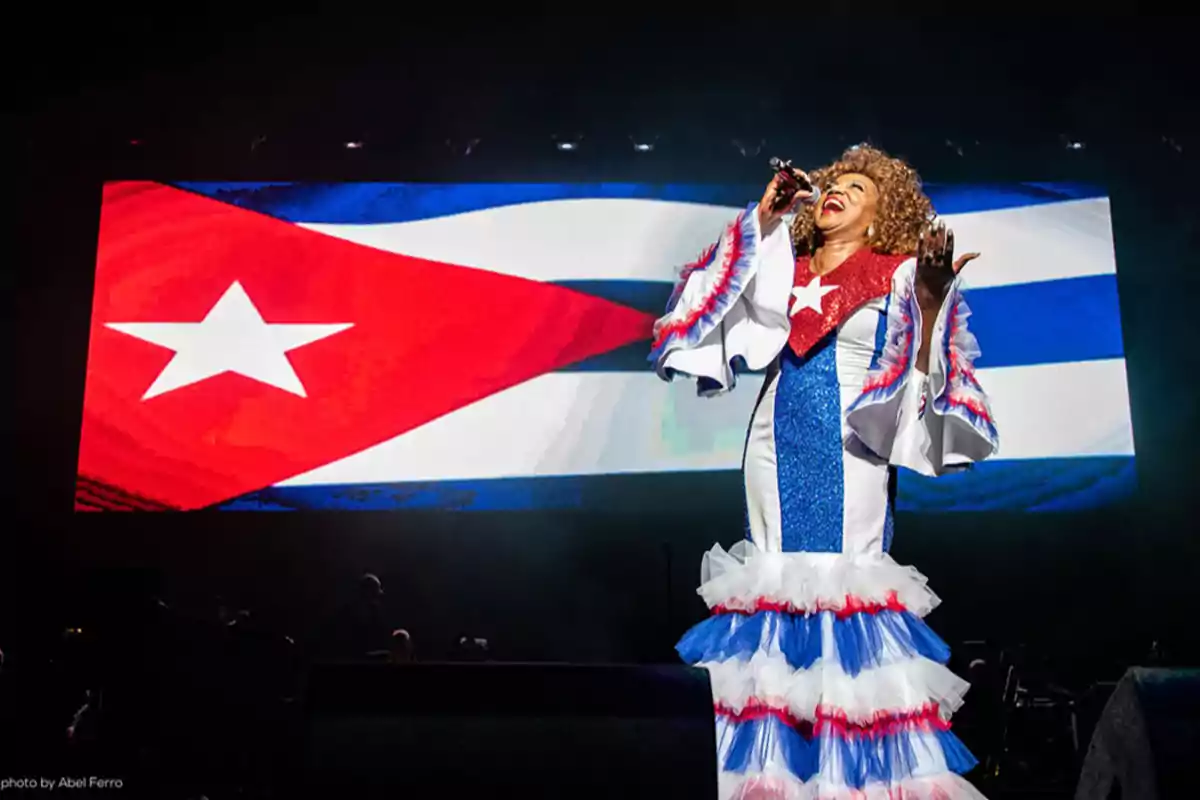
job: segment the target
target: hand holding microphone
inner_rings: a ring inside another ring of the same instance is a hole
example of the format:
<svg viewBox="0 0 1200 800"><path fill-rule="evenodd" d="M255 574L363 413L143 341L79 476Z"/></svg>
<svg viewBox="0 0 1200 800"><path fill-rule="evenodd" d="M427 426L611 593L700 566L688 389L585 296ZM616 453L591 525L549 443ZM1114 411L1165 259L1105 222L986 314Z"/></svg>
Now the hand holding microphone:
<svg viewBox="0 0 1200 800"><path fill-rule="evenodd" d="M777 223L799 203L811 201L816 195L808 177L804 172L793 167L790 161L784 161L778 158L772 158L770 164L776 175L766 189L758 207L760 226L764 229Z"/></svg>

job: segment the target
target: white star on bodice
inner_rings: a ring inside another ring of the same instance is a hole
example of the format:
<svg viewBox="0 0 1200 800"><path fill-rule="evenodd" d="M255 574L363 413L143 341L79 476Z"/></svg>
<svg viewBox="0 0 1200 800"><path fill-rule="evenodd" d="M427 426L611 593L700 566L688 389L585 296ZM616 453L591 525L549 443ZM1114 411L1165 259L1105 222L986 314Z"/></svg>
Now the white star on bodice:
<svg viewBox="0 0 1200 800"><path fill-rule="evenodd" d="M838 289L837 285L821 286L821 276L814 276L807 286L797 286L791 291L794 302L789 316L794 316L801 310L806 308L814 310L819 314L823 313L822 306L822 300L825 295Z"/></svg>
<svg viewBox="0 0 1200 800"><path fill-rule="evenodd" d="M174 351L174 355L143 395L145 400L226 372L233 372L303 397L307 397L305 388L285 354L289 351L330 336L351 327L353 323L311 324L267 324L240 283L235 280L200 322L143 322L107 323L107 327Z"/></svg>

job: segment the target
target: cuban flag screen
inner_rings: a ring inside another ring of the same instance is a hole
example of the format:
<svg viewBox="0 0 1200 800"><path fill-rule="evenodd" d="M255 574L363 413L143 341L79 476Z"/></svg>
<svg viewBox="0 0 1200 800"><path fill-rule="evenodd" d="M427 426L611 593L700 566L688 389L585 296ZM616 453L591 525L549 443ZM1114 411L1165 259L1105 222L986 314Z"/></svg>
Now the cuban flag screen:
<svg viewBox="0 0 1200 800"><path fill-rule="evenodd" d="M661 382L647 361L653 320L662 313L681 265L694 259L762 187L680 184L163 183L122 180L104 186L76 490L77 510L594 510L639 512L660 503L664 492L692 491L712 503L742 503L740 456L763 375L747 374L727 396L700 398L692 381ZM928 187L936 208L955 231L959 250L983 253L963 274L981 351L977 376L991 397L1002 440L998 456L967 471L932 480L900 471L897 508L916 512L1084 510L1121 502L1135 487L1133 447L1108 198L1092 187L1057 184Z"/></svg>

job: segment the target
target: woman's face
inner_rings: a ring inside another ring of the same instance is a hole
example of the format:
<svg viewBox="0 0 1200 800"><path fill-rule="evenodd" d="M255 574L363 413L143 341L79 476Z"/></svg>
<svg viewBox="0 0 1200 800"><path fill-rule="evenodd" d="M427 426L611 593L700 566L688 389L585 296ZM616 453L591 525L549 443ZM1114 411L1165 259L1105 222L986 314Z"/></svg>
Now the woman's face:
<svg viewBox="0 0 1200 800"><path fill-rule="evenodd" d="M822 189L822 193L814 210L816 227L827 240L831 234L841 234L840 238L865 238L875 216L880 193L874 181L864 175L856 173L845 173L828 182Z"/></svg>

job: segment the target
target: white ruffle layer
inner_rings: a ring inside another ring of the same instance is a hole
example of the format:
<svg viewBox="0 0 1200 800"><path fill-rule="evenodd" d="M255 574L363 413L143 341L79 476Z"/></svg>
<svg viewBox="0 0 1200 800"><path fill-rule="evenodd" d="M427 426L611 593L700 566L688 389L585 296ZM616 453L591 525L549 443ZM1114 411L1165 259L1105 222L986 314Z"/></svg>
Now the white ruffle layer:
<svg viewBox="0 0 1200 800"><path fill-rule="evenodd" d="M747 660L736 659L698 664L709 671L715 702L735 713L741 712L751 701L777 708L786 708L797 719L815 720L818 707L827 712L841 712L852 722L870 722L882 713L899 713L915 711L931 703L937 704L941 715L947 718L962 705L969 684L942 665L924 658L916 658L861 671L853 677L844 672L836 661L823 660L804 670L794 670L782 656L759 652Z"/></svg>
<svg viewBox="0 0 1200 800"><path fill-rule="evenodd" d="M836 786L817 780L801 782L789 773L778 775L746 775L722 772L719 778L719 797L724 800L986 800L985 796L964 779L954 774L946 774L928 778L913 778L896 783L868 785L860 789Z"/></svg>
<svg viewBox="0 0 1200 800"><path fill-rule="evenodd" d="M701 585L697 591L710 608L721 606L736 610L752 610L759 600L790 605L798 611L839 610L845 607L848 598L868 603L886 603L892 593L912 613L923 617L941 601L928 587L926 578L914 568L897 564L888 554L852 554L797 552L787 553L767 552L744 540L727 551L717 545L704 555L701 570Z"/></svg>

